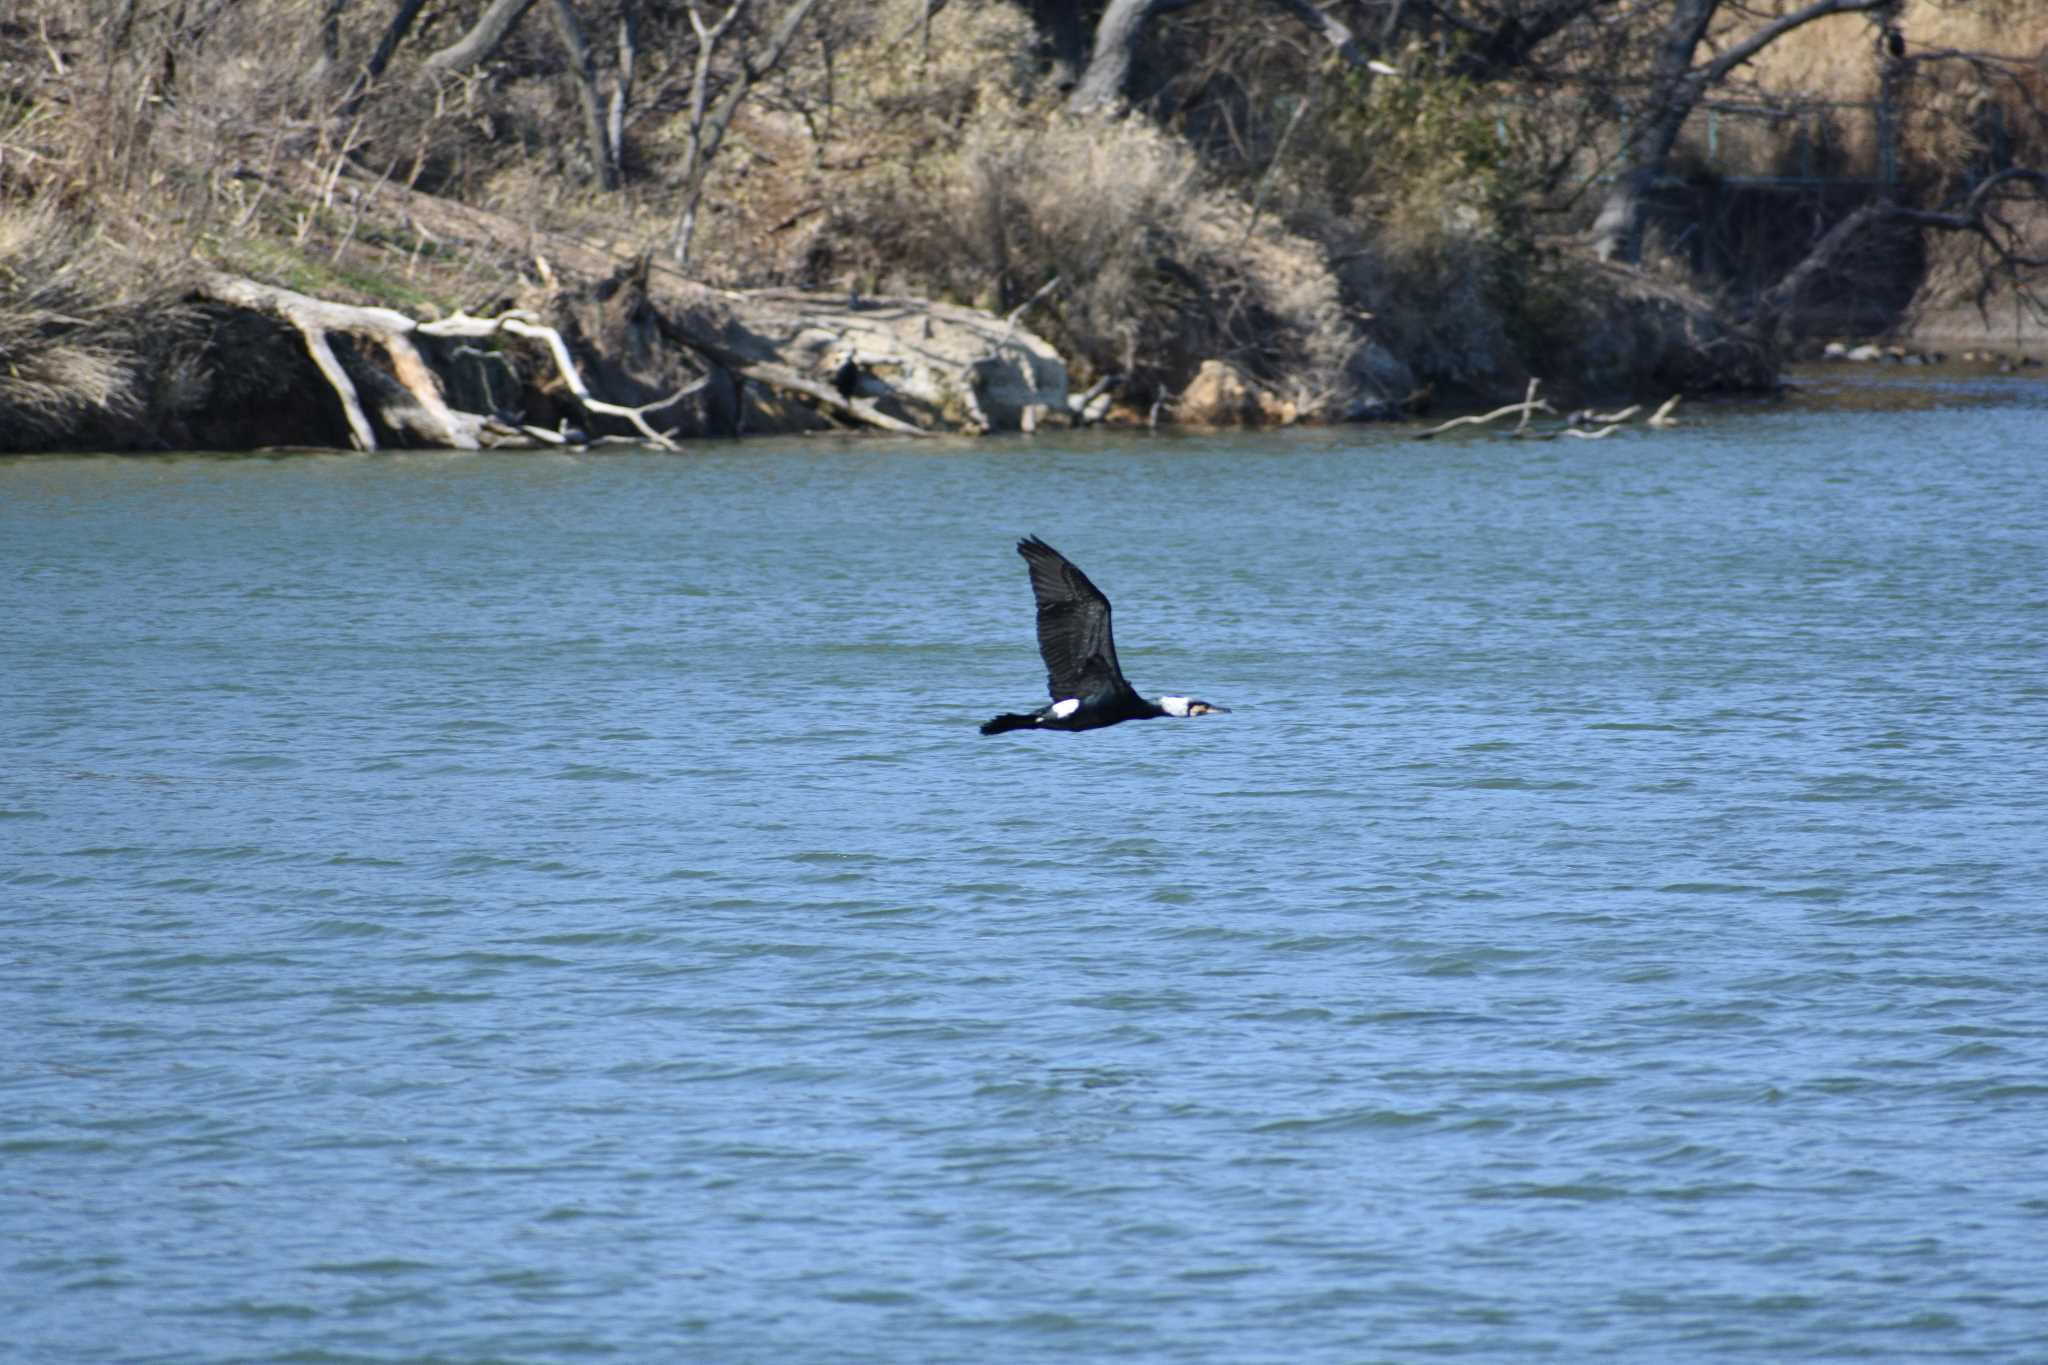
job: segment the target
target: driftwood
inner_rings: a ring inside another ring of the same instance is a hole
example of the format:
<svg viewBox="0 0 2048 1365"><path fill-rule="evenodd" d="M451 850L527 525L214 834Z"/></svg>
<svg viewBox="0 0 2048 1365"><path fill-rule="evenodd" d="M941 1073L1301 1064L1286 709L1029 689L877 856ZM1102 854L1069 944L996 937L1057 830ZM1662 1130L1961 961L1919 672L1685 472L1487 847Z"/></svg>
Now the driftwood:
<svg viewBox="0 0 2048 1365"><path fill-rule="evenodd" d="M656 445L673 446L679 431L737 431L748 420L743 391L748 382L792 398L831 421L911 436L946 430L1032 430L1052 415L1078 425L1093 413L1068 398L1065 364L1054 349L1011 317L921 300L782 290L728 291L703 286L644 254L638 257L382 181L366 182L338 163L296 167L285 176L286 192L308 194L330 208L346 200L400 220L426 241L529 272L524 301L535 306L490 317L454 316L429 322L392 309L339 304L224 273L205 278L199 292L231 306L279 318L298 331L320 375L340 403L352 445L374 450L381 430L417 444L461 449L563 438L529 425L523 412L464 411L446 397L464 385L438 381L434 366L451 358L425 340L514 338L541 348L573 407ZM457 358L504 366L518 388L527 388L514 352L463 348ZM362 341L385 362L366 364L335 349L339 336ZM666 410L708 387L709 391L665 425ZM507 406L488 395L467 401L486 410Z"/></svg>
<svg viewBox="0 0 2048 1365"><path fill-rule="evenodd" d="M203 294L225 304L278 316L299 331L314 362L340 402L356 448L367 451L378 449L377 438L357 385L334 351L330 336L337 333L366 337L382 345L390 360L394 378L417 405L423 417L410 420L394 417L393 424L415 427L429 441L456 449L481 449L486 418L476 414L456 413L444 403L439 385L412 339L418 328L417 321L393 309L337 304L236 276L216 273L205 276L200 285Z"/></svg>
<svg viewBox="0 0 2048 1365"><path fill-rule="evenodd" d="M1427 440L1451 430L1468 425L1486 425L1510 415L1518 415L1520 420L1516 429L1517 434L1525 430L1534 413L1540 411L1554 416L1556 411L1548 402L1535 397L1541 381L1531 378L1524 400L1520 403L1509 405L1485 414L1453 418L1433 428L1415 434L1414 439Z"/></svg>
<svg viewBox="0 0 2048 1365"><path fill-rule="evenodd" d="M1538 430L1530 428L1532 415L1538 411L1554 415L1556 410L1536 396L1540 381L1531 379L1523 402L1497 409L1487 414L1455 418L1428 430L1414 434L1414 439L1428 439L1461 426L1489 424L1511 415L1519 415L1517 426L1506 435L1515 438L1547 441L1562 437L1586 440L1605 439L1622 430L1642 410L1641 405L1633 405L1611 413L1600 413L1584 410L1570 414L1559 428ZM1646 425L1655 428L1670 428L1680 424L1671 415L1680 402L1680 396L1674 394L1646 420Z"/></svg>

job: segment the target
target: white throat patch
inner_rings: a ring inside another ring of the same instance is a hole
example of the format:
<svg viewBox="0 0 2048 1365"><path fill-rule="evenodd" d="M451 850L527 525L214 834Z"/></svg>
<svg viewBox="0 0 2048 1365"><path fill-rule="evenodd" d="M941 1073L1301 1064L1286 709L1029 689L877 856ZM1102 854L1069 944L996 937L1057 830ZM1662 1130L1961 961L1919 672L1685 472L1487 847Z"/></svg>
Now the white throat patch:
<svg viewBox="0 0 2048 1365"><path fill-rule="evenodd" d="M1068 698L1055 702L1050 708L1050 717L1057 719L1065 719L1071 716L1080 709L1081 701L1077 698Z"/></svg>
<svg viewBox="0 0 2048 1365"><path fill-rule="evenodd" d="M1161 696L1158 703L1168 716L1182 718L1189 716L1190 698L1179 696Z"/></svg>

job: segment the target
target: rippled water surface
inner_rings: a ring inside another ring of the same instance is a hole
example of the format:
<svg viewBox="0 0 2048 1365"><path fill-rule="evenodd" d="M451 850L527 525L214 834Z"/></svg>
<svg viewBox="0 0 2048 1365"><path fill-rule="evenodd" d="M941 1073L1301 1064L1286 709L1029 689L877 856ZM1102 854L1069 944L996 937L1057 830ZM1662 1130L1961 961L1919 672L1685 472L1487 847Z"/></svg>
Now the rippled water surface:
<svg viewBox="0 0 2048 1365"><path fill-rule="evenodd" d="M752 442L685 454L10 460L0 474L0 1311L8 1361L1254 1361L2048 1358L2048 405L2039 389L1932 385L1892 405L1708 408L1682 429L1599 442L1407 441L1392 433L920 445ZM1193 692L1235 713L1073 735L978 736L979 720L1043 701L1018 534L1061 546L1116 600L1122 662L1143 691Z"/></svg>

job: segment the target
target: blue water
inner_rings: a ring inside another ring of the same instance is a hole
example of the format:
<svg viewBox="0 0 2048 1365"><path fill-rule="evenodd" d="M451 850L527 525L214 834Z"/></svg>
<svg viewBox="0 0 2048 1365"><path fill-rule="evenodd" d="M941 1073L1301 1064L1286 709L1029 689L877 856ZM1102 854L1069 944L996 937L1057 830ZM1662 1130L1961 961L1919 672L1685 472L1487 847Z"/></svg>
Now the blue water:
<svg viewBox="0 0 2048 1365"><path fill-rule="evenodd" d="M1155 1361L2048 1360L2048 389L1944 381L1825 404L1688 409L1689 426L1598 442L1408 441L1391 432L930 444L765 440L666 454L6 460L0 478L0 1356L11 1361ZM1194 693L1234 713L1070 735L978 736L979 720L1043 702L1019 534L1062 548L1115 600L1122 661L1141 691Z"/></svg>

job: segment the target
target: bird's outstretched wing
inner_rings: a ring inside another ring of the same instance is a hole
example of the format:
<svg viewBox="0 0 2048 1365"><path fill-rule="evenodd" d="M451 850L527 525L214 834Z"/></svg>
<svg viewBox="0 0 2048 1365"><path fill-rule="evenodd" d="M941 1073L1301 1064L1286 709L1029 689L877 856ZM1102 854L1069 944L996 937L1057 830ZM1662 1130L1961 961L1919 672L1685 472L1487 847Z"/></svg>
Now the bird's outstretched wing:
<svg viewBox="0 0 2048 1365"><path fill-rule="evenodd" d="M1121 673L1112 637L1110 602L1079 569L1035 535L1019 541L1018 552L1026 559L1037 607L1037 632L1041 654L1048 670L1048 688L1054 700L1093 696L1128 686Z"/></svg>

